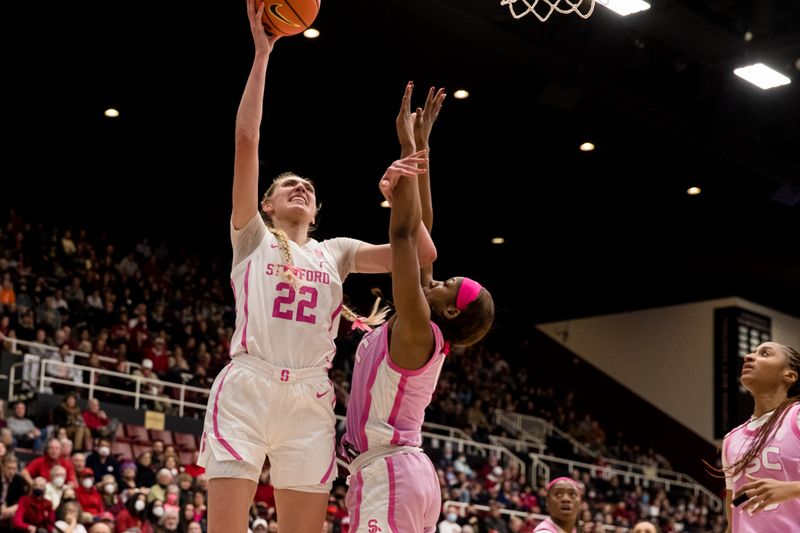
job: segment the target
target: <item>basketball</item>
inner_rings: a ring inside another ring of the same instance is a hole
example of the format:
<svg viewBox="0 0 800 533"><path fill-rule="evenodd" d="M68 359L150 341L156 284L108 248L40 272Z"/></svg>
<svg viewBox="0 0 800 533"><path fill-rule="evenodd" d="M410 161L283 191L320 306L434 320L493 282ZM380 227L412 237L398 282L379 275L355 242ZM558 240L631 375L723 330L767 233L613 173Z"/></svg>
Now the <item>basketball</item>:
<svg viewBox="0 0 800 533"><path fill-rule="evenodd" d="M303 32L313 23L320 9L320 0L265 0L262 21L267 32L273 35L286 36L296 35Z"/></svg>

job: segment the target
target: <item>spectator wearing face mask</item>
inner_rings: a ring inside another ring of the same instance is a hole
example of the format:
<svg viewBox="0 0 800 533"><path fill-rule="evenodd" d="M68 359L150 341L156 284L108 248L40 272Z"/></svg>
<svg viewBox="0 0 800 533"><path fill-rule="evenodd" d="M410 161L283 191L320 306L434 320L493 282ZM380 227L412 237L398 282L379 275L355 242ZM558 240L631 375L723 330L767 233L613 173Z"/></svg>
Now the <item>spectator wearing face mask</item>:
<svg viewBox="0 0 800 533"><path fill-rule="evenodd" d="M438 533L462 533L462 527L457 523L458 517L457 507L453 506L448 506L446 516L438 525Z"/></svg>
<svg viewBox="0 0 800 533"><path fill-rule="evenodd" d="M147 512L147 517L148 521L152 524L158 524L165 513L165 510L163 506L163 500L159 499L155 499L150 502L150 506Z"/></svg>
<svg viewBox="0 0 800 533"><path fill-rule="evenodd" d="M88 467L78 474L79 485L76 489L77 499L83 511L89 513L94 517L100 514L104 511L102 496L95 485L94 471Z"/></svg>
<svg viewBox="0 0 800 533"><path fill-rule="evenodd" d="M50 474L50 481L46 483L44 497L52 503L54 509L58 508L62 498L62 495L66 487L66 469L60 464L52 467Z"/></svg>
<svg viewBox="0 0 800 533"><path fill-rule="evenodd" d="M147 505L146 494L138 492L129 496L128 500L126 501L124 509L119 512L116 518L115 531L124 532L130 529L138 528L143 533L152 533L152 528L150 524L146 519L147 514L146 511Z"/></svg>
<svg viewBox="0 0 800 533"><path fill-rule="evenodd" d="M49 531L53 530L55 517L52 503L44 498L45 488L47 481L44 477L37 477L33 480L31 493L20 498L17 510L12 523L12 527L18 530L34 533L40 528Z"/></svg>
<svg viewBox="0 0 800 533"><path fill-rule="evenodd" d="M118 514L124 507L124 505L120 499L119 494L119 489L116 480L112 474L105 474L98 485L98 489L101 494L105 511L110 512L114 515Z"/></svg>
<svg viewBox="0 0 800 533"><path fill-rule="evenodd" d="M94 471L95 478L95 482L100 482L105 475L113 475L117 482L120 478L120 466L118 461L111 454L111 444L108 438L103 437L98 439L96 449L91 453L86 456L86 466Z"/></svg>

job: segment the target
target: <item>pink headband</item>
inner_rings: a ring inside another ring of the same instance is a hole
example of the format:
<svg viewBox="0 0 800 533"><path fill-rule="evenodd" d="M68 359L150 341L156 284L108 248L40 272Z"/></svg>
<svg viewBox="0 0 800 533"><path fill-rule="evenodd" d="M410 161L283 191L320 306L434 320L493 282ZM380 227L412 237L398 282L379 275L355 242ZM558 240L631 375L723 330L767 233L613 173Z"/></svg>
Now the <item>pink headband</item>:
<svg viewBox="0 0 800 533"><path fill-rule="evenodd" d="M464 277L458 292L456 302L456 308L461 311L464 311L469 304L476 299L482 287L480 284L470 278Z"/></svg>
<svg viewBox="0 0 800 533"><path fill-rule="evenodd" d="M550 482L546 487L548 493L552 487L557 483L562 481L567 482L574 486L578 491L579 493L583 494L583 487L578 482L571 478L567 477L558 477Z"/></svg>

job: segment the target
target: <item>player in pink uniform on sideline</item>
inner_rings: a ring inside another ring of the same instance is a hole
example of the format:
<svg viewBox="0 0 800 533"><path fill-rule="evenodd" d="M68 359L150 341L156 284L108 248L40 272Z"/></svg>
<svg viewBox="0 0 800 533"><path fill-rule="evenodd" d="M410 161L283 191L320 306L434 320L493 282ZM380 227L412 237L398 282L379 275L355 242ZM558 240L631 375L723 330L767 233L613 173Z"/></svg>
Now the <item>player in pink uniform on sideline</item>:
<svg viewBox="0 0 800 533"><path fill-rule="evenodd" d="M494 304L488 291L470 278L455 277L443 282L421 283L417 241L422 217L418 173L426 180L427 168L408 167L402 160L389 167L381 183L382 190L391 198L390 241L392 252L392 291L396 313L387 322L363 337L356 351L346 422L346 432L342 439L342 454L349 460L350 480L346 500L352 533L434 533L441 509L441 492L435 467L419 447L422 443L421 432L425 411L435 390L442 365L450 344L468 346L480 340L490 330L494 315ZM396 124L404 155L415 151L414 118L409 111L412 86L408 83ZM425 111L417 110L415 128L426 144L430 128L424 129L426 116L431 125L445 95L440 91L436 97L431 89Z"/></svg>
<svg viewBox="0 0 800 533"><path fill-rule="evenodd" d="M800 531L800 396L800 381L800 353L791 347L773 342L766 342L745 357L741 375L741 383L752 395L755 401L754 412L750 419L727 434L723 440L722 451L723 471L726 477L727 499L728 533L784 533ZM737 500L740 496L748 499L742 503Z"/></svg>
<svg viewBox="0 0 800 533"><path fill-rule="evenodd" d="M576 533L578 515L581 511L583 488L577 481L567 477L560 477L551 481L547 486L547 506L549 517L538 524L534 529L534 533L544 532L553 533Z"/></svg>
<svg viewBox="0 0 800 533"><path fill-rule="evenodd" d="M391 269L390 245L372 245L354 239L336 238L318 242L308 236L318 210L314 187L309 181L291 173L279 175L259 202L259 142L267 64L276 40L267 36L260 21L265 5L247 0L247 11L256 54L237 113L231 227L233 254L231 283L236 301L236 328L231 343L231 361L218 375L210 392L198 464L204 467L209 480L208 533L245 533L248 528L248 514L265 457L269 457L281 533L320 533L324 521L329 492L335 475L335 422L332 387L327 374L336 351L334 341L341 315L348 312L342 305L342 283L350 272L386 273ZM419 238L421 262L429 265L435 258L435 247L420 222ZM348 170L346 158L340 170ZM259 204L266 219L259 217Z"/></svg>

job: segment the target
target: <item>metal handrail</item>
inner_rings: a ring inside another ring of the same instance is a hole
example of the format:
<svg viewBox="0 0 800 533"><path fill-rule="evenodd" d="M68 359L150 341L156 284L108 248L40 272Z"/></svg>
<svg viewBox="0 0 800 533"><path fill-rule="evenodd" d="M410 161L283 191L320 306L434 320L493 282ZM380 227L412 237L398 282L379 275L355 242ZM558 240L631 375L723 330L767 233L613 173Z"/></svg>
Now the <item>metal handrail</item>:
<svg viewBox="0 0 800 533"><path fill-rule="evenodd" d="M632 481L638 485L647 486L651 483L658 483L663 485L667 491L673 486L692 490L695 494L702 493L708 498L714 511L718 512L722 510L722 500L716 495L705 487L695 482L690 482L616 469L612 467L560 458L553 456L532 453L528 455L534 461L541 461L565 465L570 473L577 469L588 470L592 476L607 479L611 476L621 476L627 483Z"/></svg>
<svg viewBox="0 0 800 533"><path fill-rule="evenodd" d="M10 351L20 355L23 351L18 349L18 345L47 352L59 353L60 348L52 345L44 344L8 337L0 333L0 342L10 342ZM91 354L87 352L69 349L69 353L74 356L88 359ZM103 362L113 364L119 362L116 358L98 354L98 359ZM136 368L141 368L140 364L128 361L129 365Z"/></svg>
<svg viewBox="0 0 800 533"><path fill-rule="evenodd" d="M178 416L184 416L185 408L190 407L202 411L206 410L206 405L187 401L185 397L187 391L198 393L207 397L211 393L209 389L174 383L151 378L90 367L56 360L39 358L38 393L46 392L46 384L57 383L88 390L87 397L90 399L94 397L95 391L101 391L124 397L134 397L134 408L139 408L142 400L151 400L178 406ZM133 392L94 384L94 378L99 375L113 377L120 377L134 382L135 388ZM48 367L66 368L71 370L89 374L88 382L59 378L47 373ZM142 391L143 385L153 385L169 389L177 389L179 393L179 399L174 399L168 396L153 395ZM13 364L10 368L8 402L15 400L15 386L19 383L16 379L17 370L28 363L24 361Z"/></svg>

